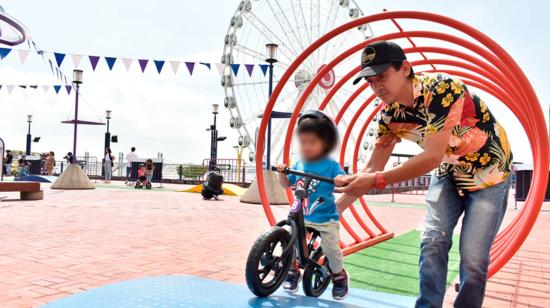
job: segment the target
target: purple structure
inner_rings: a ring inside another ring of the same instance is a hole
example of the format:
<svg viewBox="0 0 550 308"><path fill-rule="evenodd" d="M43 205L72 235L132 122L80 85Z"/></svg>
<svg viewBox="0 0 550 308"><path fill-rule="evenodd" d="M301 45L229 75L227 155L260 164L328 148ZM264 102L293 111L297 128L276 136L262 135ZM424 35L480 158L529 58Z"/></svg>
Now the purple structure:
<svg viewBox="0 0 550 308"><path fill-rule="evenodd" d="M15 46L20 44L26 41L27 37L27 33L23 24L16 20L16 19L5 13L5 11L0 5L0 44L4 44L10 46Z"/></svg>

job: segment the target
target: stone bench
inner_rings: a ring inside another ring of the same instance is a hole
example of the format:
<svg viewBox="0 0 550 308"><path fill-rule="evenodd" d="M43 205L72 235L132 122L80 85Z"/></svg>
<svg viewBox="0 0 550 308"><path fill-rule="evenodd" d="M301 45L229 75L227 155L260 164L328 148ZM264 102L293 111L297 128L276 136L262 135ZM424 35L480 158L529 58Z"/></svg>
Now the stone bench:
<svg viewBox="0 0 550 308"><path fill-rule="evenodd" d="M40 182L22 182L16 181L14 182L0 182L0 192L20 192L20 196L21 200L43 200L43 190L40 189Z"/></svg>

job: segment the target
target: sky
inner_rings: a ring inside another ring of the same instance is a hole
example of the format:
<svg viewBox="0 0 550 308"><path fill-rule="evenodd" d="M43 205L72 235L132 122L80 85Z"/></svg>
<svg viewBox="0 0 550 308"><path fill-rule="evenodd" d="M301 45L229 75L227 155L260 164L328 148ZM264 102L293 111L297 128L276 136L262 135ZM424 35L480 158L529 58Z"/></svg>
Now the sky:
<svg viewBox="0 0 550 308"><path fill-rule="evenodd" d="M0 4L9 14L25 24L33 39L43 50L106 56L212 62L220 62L229 21L240 1L228 0L196 1L181 1L97 0L93 1L37 0L0 0ZM229 127L229 112L223 108L224 91L220 84L220 77L213 67L211 72L197 66L192 77L181 67L178 76L171 73L156 74L151 64L146 73L142 75L135 62L129 73L124 69L122 63L117 63L111 73L103 61L94 73L85 65L80 118L87 120L103 121L105 110L112 110L111 133L119 136L119 143L112 145L113 151L126 153L131 146L136 146L141 157L156 157L160 151L168 162L199 163L210 154L210 136L206 129L212 123L211 105L218 102L221 106L218 120L220 135L229 137L219 145L218 157L235 158L238 133ZM511 54L531 81L547 118L550 90L548 73L550 66L544 58L550 47L547 12L550 8L548 1L477 1L467 0L450 3L446 1L375 1L357 0L358 4L366 15L379 12L386 8L391 11L402 10L419 10L443 14L470 24L495 40ZM72 127L59 123L72 117L74 96L56 95L52 92L14 90L10 96L4 88L0 92L0 135L9 149L24 149L27 128L26 115L33 113L32 134L42 137L39 143L33 143L33 151L44 152L54 150L60 155L72 150ZM30 54L26 63L21 64L14 53L0 61L0 84L58 84L37 55ZM487 98L488 105L509 132L516 161L529 163L532 159L525 136L519 123L507 108L492 98ZM89 126L79 128L78 153L88 152L92 155L99 155L102 150L105 127ZM415 154L420 150L413 145L402 143L395 151ZM66 59L62 68L69 78L73 67L71 59ZM406 22L407 29L415 28L416 22Z"/></svg>

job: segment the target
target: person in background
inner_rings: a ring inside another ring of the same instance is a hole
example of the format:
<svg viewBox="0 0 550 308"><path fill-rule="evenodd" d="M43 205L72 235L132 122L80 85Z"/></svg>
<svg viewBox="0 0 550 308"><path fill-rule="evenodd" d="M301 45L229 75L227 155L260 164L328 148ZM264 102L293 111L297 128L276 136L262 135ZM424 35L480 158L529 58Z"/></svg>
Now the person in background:
<svg viewBox="0 0 550 308"><path fill-rule="evenodd" d="M13 155L11 152L11 150L6 150L6 155L4 165L5 163L5 171L7 176L11 175L11 171L13 159Z"/></svg>
<svg viewBox="0 0 550 308"><path fill-rule="evenodd" d="M40 154L40 173L41 175L45 175L47 174L46 167L46 162L48 154L47 153L44 153Z"/></svg>
<svg viewBox="0 0 550 308"><path fill-rule="evenodd" d="M71 164L72 162L73 156L72 152L68 152L64 158L66 160L67 164Z"/></svg>
<svg viewBox="0 0 550 308"><path fill-rule="evenodd" d="M154 165L152 159L147 159L145 167L146 169L146 177L148 182L151 183L152 181L153 176L154 172Z"/></svg>
<svg viewBox="0 0 550 308"><path fill-rule="evenodd" d="M132 162L138 159L138 155L135 153L136 149L135 147L132 147L131 150L126 156L127 165L126 170L126 179L125 183L127 184L130 180L132 166Z"/></svg>
<svg viewBox="0 0 550 308"><path fill-rule="evenodd" d="M104 175L105 183L109 184L111 180L112 174L112 169L114 165L114 156L113 156L110 148L106 148L105 153L105 160L104 166L105 170Z"/></svg>
<svg viewBox="0 0 550 308"><path fill-rule="evenodd" d="M50 176L53 175L53 171L55 166L55 158L54 153L55 152L51 151L47 154L45 164L46 171L46 174Z"/></svg>
<svg viewBox="0 0 550 308"><path fill-rule="evenodd" d="M29 169L30 171L29 165L26 159L25 158L21 158L18 162L18 176L19 178L30 175L29 174Z"/></svg>

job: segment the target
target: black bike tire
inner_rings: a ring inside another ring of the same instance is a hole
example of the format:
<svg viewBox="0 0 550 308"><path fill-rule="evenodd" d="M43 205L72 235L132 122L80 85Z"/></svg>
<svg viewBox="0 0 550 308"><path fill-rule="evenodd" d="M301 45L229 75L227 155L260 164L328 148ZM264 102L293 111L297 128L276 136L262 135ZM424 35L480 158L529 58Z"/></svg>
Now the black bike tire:
<svg viewBox="0 0 550 308"><path fill-rule="evenodd" d="M267 288L262 285L261 281L259 281L257 273L258 266L266 245L276 239L281 238L285 241L287 245L293 245L290 242L291 237L288 231L281 227L274 227L261 235L255 242L251 249L247 260L245 273L247 285L251 292L260 297L267 297L278 289L283 282L290 267L292 259L292 254L288 254L283 262L283 267L278 277L274 278L275 282L273 285Z"/></svg>
<svg viewBox="0 0 550 308"><path fill-rule="evenodd" d="M312 264L309 264L305 267L303 275L302 284L303 290L305 295L311 297L317 297L321 296L328 287L331 281L331 276L329 276L327 280L323 282L320 288L315 288L312 284L313 273L314 273L316 266ZM314 251L312 254L311 260L318 261L323 254L320 247ZM328 261L325 260L327 269L327 270L331 271L328 267Z"/></svg>

